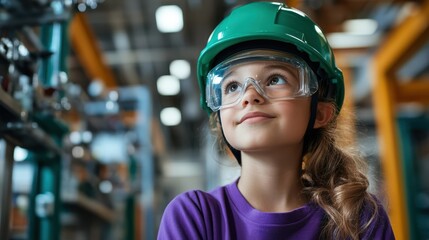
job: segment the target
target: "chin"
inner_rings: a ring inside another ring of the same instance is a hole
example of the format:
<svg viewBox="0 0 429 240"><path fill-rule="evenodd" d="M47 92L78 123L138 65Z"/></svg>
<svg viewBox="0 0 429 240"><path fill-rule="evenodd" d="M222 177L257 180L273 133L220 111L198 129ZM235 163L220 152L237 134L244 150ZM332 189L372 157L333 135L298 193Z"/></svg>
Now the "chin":
<svg viewBox="0 0 429 240"><path fill-rule="evenodd" d="M236 149L240 151L247 152L254 152L265 151L269 151L273 149L273 146L271 145L253 144L241 144L239 145L230 145L232 146Z"/></svg>

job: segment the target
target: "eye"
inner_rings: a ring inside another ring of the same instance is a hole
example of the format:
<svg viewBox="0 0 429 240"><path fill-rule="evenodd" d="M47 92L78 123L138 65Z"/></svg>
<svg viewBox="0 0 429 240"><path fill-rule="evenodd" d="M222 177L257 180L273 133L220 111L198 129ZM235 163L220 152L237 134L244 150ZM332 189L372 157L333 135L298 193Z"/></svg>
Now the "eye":
<svg viewBox="0 0 429 240"><path fill-rule="evenodd" d="M283 85L288 83L288 82L283 76L277 75L273 75L275 76L270 77L268 81L267 82L267 86L276 85Z"/></svg>
<svg viewBox="0 0 429 240"><path fill-rule="evenodd" d="M233 81L228 83L227 84L224 89L224 93L226 94L230 94L236 92L238 89L239 91L240 86L238 82Z"/></svg>

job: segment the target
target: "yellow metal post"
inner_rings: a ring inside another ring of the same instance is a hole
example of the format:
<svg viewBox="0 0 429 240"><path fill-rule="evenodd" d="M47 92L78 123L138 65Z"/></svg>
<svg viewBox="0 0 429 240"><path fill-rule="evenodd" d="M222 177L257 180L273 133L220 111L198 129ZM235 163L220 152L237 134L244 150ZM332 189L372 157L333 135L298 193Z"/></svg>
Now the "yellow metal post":
<svg viewBox="0 0 429 240"><path fill-rule="evenodd" d="M70 24L70 34L71 42L72 46L75 51L78 58L83 67L86 71L89 77L93 79L99 79L104 83L106 88L111 88L116 87L117 84L114 78L110 68L108 68L104 61L99 47L96 43L96 39L92 31L87 22L86 16L82 13L77 13L73 18Z"/></svg>
<svg viewBox="0 0 429 240"><path fill-rule="evenodd" d="M348 139L351 141L347 141L342 142L348 146L356 144L356 121L355 104L354 97L352 93L352 81L353 75L351 72L351 68L342 62L338 61L338 67L342 70L344 78L345 92L345 97L344 102L339 116L338 123L344 125L349 126L348 131L343 133L345 135L343 139Z"/></svg>
<svg viewBox="0 0 429 240"><path fill-rule="evenodd" d="M396 236L399 239L408 239L404 236L408 236L407 214L406 214L404 198L403 177L402 171L400 167L400 152L398 152L398 144L396 124L395 101L395 94L393 84L389 82L389 78L381 72L377 72L375 76L374 91L374 107L378 133L379 137L381 164L386 184L389 203L388 210L393 228ZM375 67L378 68L377 64Z"/></svg>
<svg viewBox="0 0 429 240"><path fill-rule="evenodd" d="M381 164L384 174L389 202L388 210L395 235L397 239L409 239L409 229L406 208L403 173L401 166L401 153L399 149L398 133L396 123L396 107L403 100L412 100L413 93L409 92L416 88L419 83L413 82L406 85L399 85L395 75L395 71L420 49L429 37L429 18L429 1L425 1L421 8L418 11L396 27L382 44L375 56L374 63L374 91L373 96L376 119L379 136ZM417 92L421 93L419 97L423 96L422 90ZM413 100L421 100L423 99L415 98ZM428 89L427 85L423 89Z"/></svg>

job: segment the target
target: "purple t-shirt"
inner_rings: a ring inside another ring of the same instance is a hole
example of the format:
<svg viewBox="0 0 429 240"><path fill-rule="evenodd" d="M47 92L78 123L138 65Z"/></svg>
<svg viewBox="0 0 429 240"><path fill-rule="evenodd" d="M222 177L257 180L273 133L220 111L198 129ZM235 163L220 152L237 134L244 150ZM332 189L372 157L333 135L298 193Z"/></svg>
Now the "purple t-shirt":
<svg viewBox="0 0 429 240"><path fill-rule="evenodd" d="M169 203L163 214L158 234L158 240L172 239L176 240L185 239L235 240L240 239L268 240L277 239L296 239L303 240L319 238L325 216L324 210L316 204L310 203L289 212L281 213L272 213L262 212L253 208L240 192L236 181L228 185L216 189L210 192L205 192L197 190L185 192L179 195ZM385 210L381 207L377 218L363 235L361 239L394 239L393 232ZM364 210L362 218L367 218L370 213Z"/></svg>

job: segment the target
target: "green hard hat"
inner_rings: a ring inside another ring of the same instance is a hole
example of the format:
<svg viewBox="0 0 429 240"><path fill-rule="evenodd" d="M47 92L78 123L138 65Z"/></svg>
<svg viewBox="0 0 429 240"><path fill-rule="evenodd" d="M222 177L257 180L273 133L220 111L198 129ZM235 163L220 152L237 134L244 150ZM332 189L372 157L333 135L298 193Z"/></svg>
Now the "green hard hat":
<svg viewBox="0 0 429 240"><path fill-rule="evenodd" d="M213 68L217 58L228 49L257 41L261 42L266 41L292 45L301 53L307 53L309 61L318 68L312 70L320 75L321 69L324 73L324 78L331 89L332 97L336 103L339 112L342 106L344 98L344 81L342 71L336 66L333 53L328 43L326 38L319 27L307 16L303 12L289 7L282 3L272 2L254 2L236 8L214 29L209 38L206 46L201 52L197 64L197 76L201 94L200 98L200 102L203 109L210 113L211 111L206 102L205 89L206 81L208 72ZM268 48L272 45L268 44Z"/></svg>

